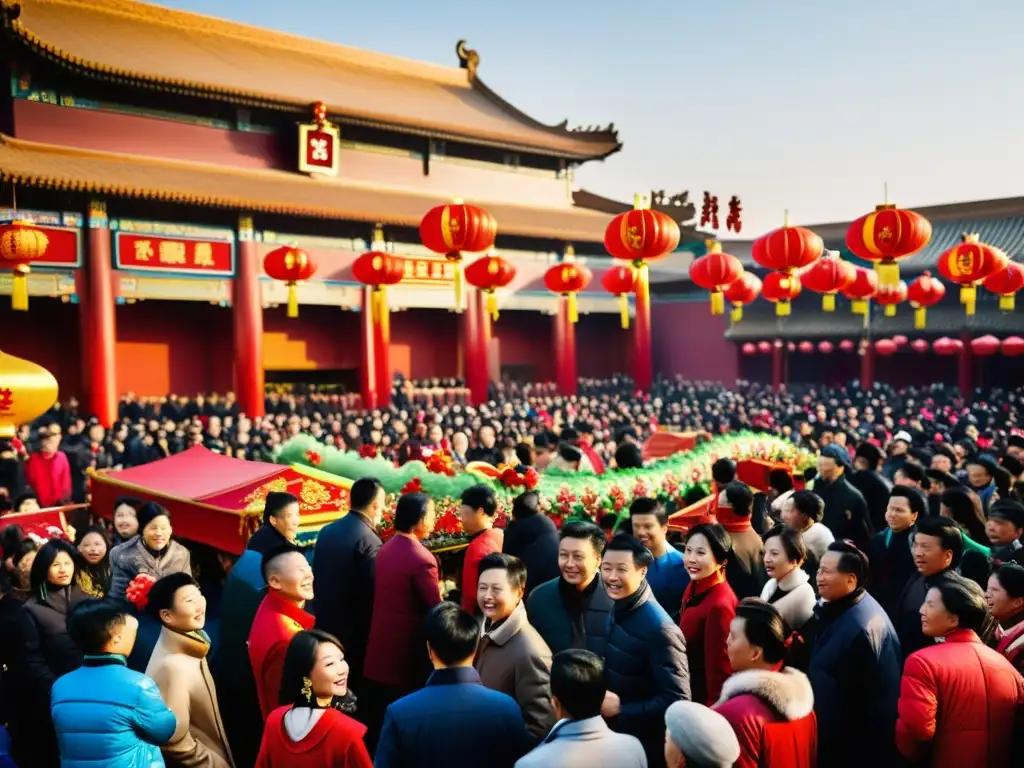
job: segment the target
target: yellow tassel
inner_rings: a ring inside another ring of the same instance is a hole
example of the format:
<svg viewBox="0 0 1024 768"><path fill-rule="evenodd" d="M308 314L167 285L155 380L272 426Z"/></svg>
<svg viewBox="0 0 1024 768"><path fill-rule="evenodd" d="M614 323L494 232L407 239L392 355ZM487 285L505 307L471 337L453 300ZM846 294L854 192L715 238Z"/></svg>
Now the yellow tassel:
<svg viewBox="0 0 1024 768"><path fill-rule="evenodd" d="M297 288L295 283L288 283L288 292L287 315L288 318L297 318L299 314L299 307L297 295Z"/></svg>
<svg viewBox="0 0 1024 768"><path fill-rule="evenodd" d="M28 311L28 285L27 274L20 271L16 271L13 276L12 291L12 300L11 305L13 310L20 311Z"/></svg>
<svg viewBox="0 0 1024 768"><path fill-rule="evenodd" d="M863 315L867 314L868 302L865 300L853 300L851 303L852 314Z"/></svg>
<svg viewBox="0 0 1024 768"><path fill-rule="evenodd" d="M822 301L822 308L824 312L834 312L836 307L836 299L835 294L824 294Z"/></svg>
<svg viewBox="0 0 1024 768"><path fill-rule="evenodd" d="M733 323L741 322L743 315L743 306L740 304L735 304L731 312L731 319Z"/></svg>
<svg viewBox="0 0 1024 768"><path fill-rule="evenodd" d="M791 316L791 305L789 301L781 301L776 303L776 315L780 317Z"/></svg>
<svg viewBox="0 0 1024 768"><path fill-rule="evenodd" d="M1008 294L1004 295L1001 295L999 301L999 309L1005 311L1013 311L1015 308L1015 294Z"/></svg>
<svg viewBox="0 0 1024 768"><path fill-rule="evenodd" d="M492 290L487 292L486 306L489 313L494 321L498 321L499 317L498 301L496 293Z"/></svg>
<svg viewBox="0 0 1024 768"><path fill-rule="evenodd" d="M568 311L569 322L574 324L578 323L579 317L578 312L577 297L575 292L571 292L567 295Z"/></svg>
<svg viewBox="0 0 1024 768"><path fill-rule="evenodd" d="M961 287L960 296L960 302L965 305L976 302L977 288L973 285L965 285Z"/></svg>
<svg viewBox="0 0 1024 768"><path fill-rule="evenodd" d="M896 305L886 305L884 311L884 315L887 317L895 317L897 313L897 309Z"/></svg>
<svg viewBox="0 0 1024 768"><path fill-rule="evenodd" d="M878 274L878 281L880 286L897 286L899 282L899 277L900 273L898 264L894 262L880 262L876 264L876 270Z"/></svg>
<svg viewBox="0 0 1024 768"><path fill-rule="evenodd" d="M390 314L387 300L386 287L381 286L379 292L378 321L380 325L382 337L385 341L389 341L390 330L389 325Z"/></svg>
<svg viewBox="0 0 1024 768"><path fill-rule="evenodd" d="M628 330L630 326L628 294L619 294L620 321L622 329Z"/></svg>
<svg viewBox="0 0 1024 768"><path fill-rule="evenodd" d="M720 315L724 314L724 297L723 293L719 291L711 292L711 315Z"/></svg>
<svg viewBox="0 0 1024 768"><path fill-rule="evenodd" d="M456 311L461 312L464 304L463 299L463 268L461 260L456 262L454 268L453 281Z"/></svg>
<svg viewBox="0 0 1024 768"><path fill-rule="evenodd" d="M965 313L967 316L971 316L975 315L976 305L976 300L972 298L971 300L965 303Z"/></svg>
<svg viewBox="0 0 1024 768"><path fill-rule="evenodd" d="M914 321L914 327L918 330L926 328L926 315L927 311L926 307L920 306L915 308Z"/></svg>

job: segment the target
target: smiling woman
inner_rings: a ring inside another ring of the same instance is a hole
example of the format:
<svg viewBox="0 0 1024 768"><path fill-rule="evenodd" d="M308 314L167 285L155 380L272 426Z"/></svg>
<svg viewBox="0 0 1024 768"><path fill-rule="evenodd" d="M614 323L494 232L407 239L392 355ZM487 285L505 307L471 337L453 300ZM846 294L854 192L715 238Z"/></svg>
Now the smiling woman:
<svg viewBox="0 0 1024 768"><path fill-rule="evenodd" d="M113 549L110 556L112 571L111 587L108 596L113 599L124 599L128 584L140 573L147 573L157 579L172 573L191 573L190 553L186 548L172 539L173 531L169 510L156 503L145 503L136 512L140 533Z"/></svg>

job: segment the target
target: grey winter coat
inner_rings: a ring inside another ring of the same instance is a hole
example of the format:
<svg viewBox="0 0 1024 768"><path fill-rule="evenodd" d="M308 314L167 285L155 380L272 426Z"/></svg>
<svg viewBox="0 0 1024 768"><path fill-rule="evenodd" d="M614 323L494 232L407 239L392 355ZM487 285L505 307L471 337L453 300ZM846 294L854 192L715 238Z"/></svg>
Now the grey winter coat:
<svg viewBox="0 0 1024 768"><path fill-rule="evenodd" d="M133 579L140 573L148 573L158 580L164 576L174 573L191 573L190 552L182 545L173 539L159 558L145 547L140 535L136 535L127 541L113 548L110 554L112 573L111 585L107 597L112 600L124 600L127 588Z"/></svg>

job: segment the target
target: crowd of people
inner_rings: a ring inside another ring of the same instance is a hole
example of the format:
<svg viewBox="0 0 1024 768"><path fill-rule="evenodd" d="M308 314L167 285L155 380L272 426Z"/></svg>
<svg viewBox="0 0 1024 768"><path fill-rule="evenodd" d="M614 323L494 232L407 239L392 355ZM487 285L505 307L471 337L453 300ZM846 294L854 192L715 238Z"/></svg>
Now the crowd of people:
<svg viewBox="0 0 1024 768"><path fill-rule="evenodd" d="M445 590L436 558L422 543L434 527L433 500L418 492L400 496L394 514L395 535L382 544L377 531L388 501L379 482L368 477L352 485L350 513L324 528L313 548L296 544L300 502L288 493L269 494L262 524L238 561L213 561L176 539L169 510L128 498L82 523L69 540L26 535L13 524L3 528L0 609L3 715L16 765L343 766L787 766L1011 765L1020 760L1024 701L1024 439L1015 431L1020 391L976 392L970 405L942 386L923 391L837 389L774 393L749 383L734 389L664 379L650 396L636 396L628 379L581 383L581 395L564 399L541 387L498 386L488 406L414 402L398 386L394 407L370 413L333 411L331 395L268 397L268 417L250 421L229 397L122 402L122 422L107 432L67 404L2 447L5 514L74 500L88 468L140 464L194 444L251 459L298 432L366 454L375 449L402 463L445 449L458 461L568 462L598 473L639 460L636 444L660 426L713 432L752 429L784 435L819 454L816 470L802 480L776 470L763 494L738 481L732 460L715 462L710 511L683 535L669 531L668 510L654 498L637 498L614 529L576 518L556 529L531 490L516 498L507 528L496 528L497 501L489 485L469 487L461 498L460 520L470 539L456 591Z"/></svg>

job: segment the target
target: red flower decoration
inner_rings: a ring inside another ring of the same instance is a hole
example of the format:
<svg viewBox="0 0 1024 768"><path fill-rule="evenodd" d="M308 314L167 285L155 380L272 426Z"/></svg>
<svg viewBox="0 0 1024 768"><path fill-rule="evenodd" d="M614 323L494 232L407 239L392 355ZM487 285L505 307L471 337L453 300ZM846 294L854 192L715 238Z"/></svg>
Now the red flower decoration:
<svg viewBox="0 0 1024 768"><path fill-rule="evenodd" d="M372 444L362 444L359 449L359 453L360 457L370 459L376 458L378 455L378 450L376 446Z"/></svg>
<svg viewBox="0 0 1024 768"><path fill-rule="evenodd" d="M454 476L455 472L452 461L451 455L444 451L436 451L429 456L425 464L428 471L435 474L442 474L448 476Z"/></svg>
<svg viewBox="0 0 1024 768"><path fill-rule="evenodd" d="M424 492L419 478L413 478L401 489L401 494L418 493Z"/></svg>
<svg viewBox="0 0 1024 768"><path fill-rule="evenodd" d="M156 580L153 576L147 573L139 573L131 582L126 590L126 599L131 603L139 610L144 610L148 602L148 595Z"/></svg>
<svg viewBox="0 0 1024 768"><path fill-rule="evenodd" d="M528 467L524 476L524 484L527 490L534 490L537 486L539 484L540 476L536 469L532 467Z"/></svg>
<svg viewBox="0 0 1024 768"><path fill-rule="evenodd" d="M322 460L321 455L316 451L311 449L306 451L305 455L305 459L313 466L319 466Z"/></svg>

